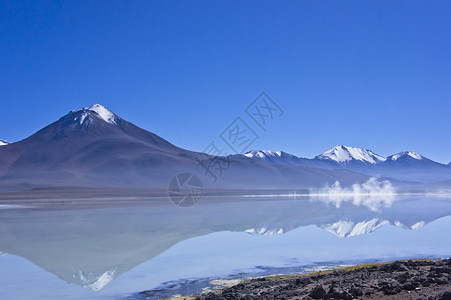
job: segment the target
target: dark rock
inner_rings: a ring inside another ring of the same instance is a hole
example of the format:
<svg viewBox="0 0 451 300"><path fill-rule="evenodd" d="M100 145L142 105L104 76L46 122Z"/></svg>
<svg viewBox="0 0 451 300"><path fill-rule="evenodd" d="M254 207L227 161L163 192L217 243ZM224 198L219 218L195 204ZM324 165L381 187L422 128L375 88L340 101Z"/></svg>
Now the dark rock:
<svg viewBox="0 0 451 300"><path fill-rule="evenodd" d="M400 271L408 271L409 269L404 263L400 262L394 262L391 267L393 269L391 270Z"/></svg>
<svg viewBox="0 0 451 300"><path fill-rule="evenodd" d="M339 298L340 299L349 300L353 299L353 296L347 292L346 291L342 291L341 293L340 291Z"/></svg>
<svg viewBox="0 0 451 300"><path fill-rule="evenodd" d="M264 277L260 277L262 278L255 278L251 279L251 282L257 282L266 281L268 280Z"/></svg>
<svg viewBox="0 0 451 300"><path fill-rule="evenodd" d="M331 273L289 277L277 279L255 278L246 283L241 283L225 289L220 293L206 293L195 299L202 300L230 300L241 299L245 300L270 299L276 300L295 299L304 299L308 300L317 299L341 299L348 300L370 296L375 297L399 298L401 292L410 294L406 298L413 299L444 300L451 299L451 292L438 295L440 291L446 290L451 280L450 268L447 260L438 262L432 261L420 261L396 262L384 265L350 271L339 270Z"/></svg>
<svg viewBox="0 0 451 300"><path fill-rule="evenodd" d="M327 294L333 294L335 291L334 286L334 282L332 282L332 283L329 287L329 292L328 290Z"/></svg>
<svg viewBox="0 0 451 300"><path fill-rule="evenodd" d="M321 285L318 285L313 288L313 290L308 295L314 299L321 299L326 295L326 291L324 289Z"/></svg>
<svg viewBox="0 0 451 300"><path fill-rule="evenodd" d="M309 278L305 277L303 278L296 278L295 283L298 285L306 285L312 282L311 281Z"/></svg>
<svg viewBox="0 0 451 300"><path fill-rule="evenodd" d="M419 283L414 281L410 281L408 282L403 285L402 284L402 289L410 291L415 290L419 285Z"/></svg>
<svg viewBox="0 0 451 300"><path fill-rule="evenodd" d="M440 273L444 273L451 274L451 268L441 267L442 268L431 267L431 271L433 272Z"/></svg>
<svg viewBox="0 0 451 300"><path fill-rule="evenodd" d="M355 287L354 286L348 291L352 296L356 297L363 296L363 290L361 288Z"/></svg>
<svg viewBox="0 0 451 300"><path fill-rule="evenodd" d="M396 278L397 281L402 284L406 283L407 279L408 279L408 275L406 273L402 273L404 274L401 274L398 276Z"/></svg>
<svg viewBox="0 0 451 300"><path fill-rule="evenodd" d="M385 281L382 281L377 284L380 286L382 286L389 285L389 282Z"/></svg>
<svg viewBox="0 0 451 300"><path fill-rule="evenodd" d="M394 295L402 291L402 288L397 284L385 284L387 285L383 285L380 289L385 295Z"/></svg>
<svg viewBox="0 0 451 300"><path fill-rule="evenodd" d="M438 277L440 278L436 278L434 279L435 283L442 285L443 284L447 284L449 282L447 278L443 277Z"/></svg>
<svg viewBox="0 0 451 300"><path fill-rule="evenodd" d="M333 272L333 275L338 276L340 276L345 274L348 272L345 270L337 270Z"/></svg>
<svg viewBox="0 0 451 300"><path fill-rule="evenodd" d="M221 296L215 294L211 292L207 294L202 298L205 300L225 300L225 298Z"/></svg>
<svg viewBox="0 0 451 300"><path fill-rule="evenodd" d="M223 290L221 294L225 296L231 298L229 297L233 297L235 296L235 292L234 294L233 290L229 289L224 289L226 290Z"/></svg>
<svg viewBox="0 0 451 300"><path fill-rule="evenodd" d="M424 287L429 287L431 283L430 284L429 280L425 279L421 281L421 285Z"/></svg>

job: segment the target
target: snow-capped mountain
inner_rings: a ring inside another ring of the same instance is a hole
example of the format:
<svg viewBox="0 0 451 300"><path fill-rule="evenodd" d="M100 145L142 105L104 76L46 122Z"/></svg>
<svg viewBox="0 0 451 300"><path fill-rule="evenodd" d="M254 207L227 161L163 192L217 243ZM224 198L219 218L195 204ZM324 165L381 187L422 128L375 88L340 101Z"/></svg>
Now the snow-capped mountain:
<svg viewBox="0 0 451 300"><path fill-rule="evenodd" d="M269 235L282 234L284 233L284 229L282 228L270 228L263 227L259 228L254 228L246 229L245 232L250 234L253 235Z"/></svg>
<svg viewBox="0 0 451 300"><path fill-rule="evenodd" d="M405 151L389 156L388 156L386 161L374 169L381 174L388 174L392 177L407 180L426 182L430 183L435 182L443 181L451 179L451 169L445 165L434 161L412 151Z"/></svg>
<svg viewBox="0 0 451 300"><path fill-rule="evenodd" d="M74 113L81 112L82 112L80 116L75 117L75 121L76 121L81 125L86 122L91 122L96 119L99 119L104 121L110 124L115 124L118 119L118 117L113 113L100 104L94 104L92 106L73 111Z"/></svg>
<svg viewBox="0 0 451 300"><path fill-rule="evenodd" d="M253 150L242 154L238 154L227 156L235 160L239 160L251 162L253 161L268 164L288 165L297 166L301 166L314 168L327 169L331 170L336 169L340 167L337 162L329 160L322 160L310 159L296 156L282 151L260 150Z"/></svg>
<svg viewBox="0 0 451 300"><path fill-rule="evenodd" d="M298 162L300 158L296 157L297 156L282 151L260 150L252 150L242 154L236 154L227 156L233 159L249 161L257 161L265 163L276 164L300 165Z"/></svg>
<svg viewBox="0 0 451 300"><path fill-rule="evenodd" d="M282 151L261 150L252 150L247 152L243 155L249 158L259 158L263 159L272 158L277 158L282 156Z"/></svg>
<svg viewBox="0 0 451 300"><path fill-rule="evenodd" d="M5 140L0 139L0 146L6 145L10 144L10 142Z"/></svg>
<svg viewBox="0 0 451 300"><path fill-rule="evenodd" d="M66 115L27 138L21 141L0 148L0 186L17 186L24 182L28 185L35 186L52 186L57 185L74 186L103 186L136 184L144 186L145 181L150 188L162 181L172 177L178 165L183 167L189 159L193 160L194 152L181 149L158 136L140 128L124 120L99 104L95 104L89 107L71 111ZM195 165L194 161L190 164Z"/></svg>
<svg viewBox="0 0 451 300"><path fill-rule="evenodd" d="M55 186L100 187L143 187L166 188L171 179L177 174L189 172L197 175L204 185L219 188L299 188L320 187L328 183L338 180L344 185L367 181L369 176L345 170L321 169L303 166L299 163L289 163L290 159L299 159L283 152L257 152L248 154L251 158L246 156L230 157L226 167L217 165L218 161L212 156L179 148L155 134L138 127L115 114L99 104L71 111L66 115L27 138L21 141L0 148L0 189L6 189ZM270 160L285 159L285 163L269 164Z"/></svg>
<svg viewBox="0 0 451 300"><path fill-rule="evenodd" d="M320 155L316 156L315 159L326 160L331 160L337 162L341 164L346 164L352 161L357 161L366 163L375 164L386 161L386 158L376 154L369 150L355 147L351 147L340 145L338 145Z"/></svg>
<svg viewBox="0 0 451 300"><path fill-rule="evenodd" d="M451 172L445 165L435 162L421 155L411 151L403 151L396 154L385 157L379 155L369 150L353 147L341 146L337 146L314 158L321 160L329 160L337 162L343 168L370 175L380 177L386 177L404 181L435 182L451 179Z"/></svg>
<svg viewBox="0 0 451 300"><path fill-rule="evenodd" d="M389 160L395 161L401 159L411 159L420 160L424 159L424 157L414 152L408 151L404 151L390 156L386 158Z"/></svg>
<svg viewBox="0 0 451 300"><path fill-rule="evenodd" d="M144 130L121 118L100 104L95 104L89 107L71 111L66 115L27 138L0 148L0 189L51 186L72 186L157 187L167 187L168 182L177 174L185 172L196 174L205 185L217 188L244 188L248 189L271 188L304 188L319 187L339 181L343 186L365 182L372 176L408 181L434 182L451 180L451 167L437 163L412 152L403 152L385 158L369 150L339 145L312 159L300 157L281 151L255 150L242 154L228 156L227 168L218 164L214 157L180 148L153 133Z"/></svg>
<svg viewBox="0 0 451 300"><path fill-rule="evenodd" d="M377 177L385 177L403 181L408 181L423 182L427 183L450 180L451 178L451 172L450 165L446 165L435 162L421 155L411 151L405 151L386 157L377 154L370 150L348 146L338 145L312 159L304 158L282 152L283 151L275 152L269 150L261 151L255 150L245 154L237 155L233 155L234 158L250 160L273 164L282 164L302 166L331 170L336 169L342 169L349 170Z"/></svg>

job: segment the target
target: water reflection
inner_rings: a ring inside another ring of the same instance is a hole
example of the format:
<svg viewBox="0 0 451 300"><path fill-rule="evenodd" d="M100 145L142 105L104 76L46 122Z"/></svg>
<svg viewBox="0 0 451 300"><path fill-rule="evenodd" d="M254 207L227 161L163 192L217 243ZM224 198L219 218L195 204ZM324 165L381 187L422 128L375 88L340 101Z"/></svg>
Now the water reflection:
<svg viewBox="0 0 451 300"><path fill-rule="evenodd" d="M282 234L303 226L314 225L342 238L367 234L389 224L408 230L418 229L432 221L451 214L451 200L446 198L404 197L390 198L390 203L378 201L362 202L340 200L338 206L335 198L325 197L300 198L286 197L268 198L250 197L206 197L198 205L188 208L180 208L165 202L135 205L123 205L116 207L93 207L78 208L74 205L20 209L4 209L0 214L0 253L8 253L23 257L44 269L56 275L68 283L99 290L123 273L157 256L181 241L215 232L226 231L246 232L253 235L267 235Z"/></svg>

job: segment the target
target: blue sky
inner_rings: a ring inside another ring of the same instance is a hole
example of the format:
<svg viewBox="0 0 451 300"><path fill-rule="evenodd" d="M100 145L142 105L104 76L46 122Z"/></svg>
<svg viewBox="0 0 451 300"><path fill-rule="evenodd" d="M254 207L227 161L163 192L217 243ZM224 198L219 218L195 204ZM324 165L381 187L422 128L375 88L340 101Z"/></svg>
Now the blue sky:
<svg viewBox="0 0 451 300"><path fill-rule="evenodd" d="M261 136L250 148L280 150L306 157L312 157L337 144L368 148L383 156L410 149L440 162L451 162L450 114L451 102L451 2L443 1L60 1L1 1L0 10L0 138L15 141L25 138L72 110L100 103L122 117L184 148L201 151L214 139L220 144L219 134L239 115ZM243 111L264 90L284 111L284 115L268 123L267 132L262 131Z"/></svg>

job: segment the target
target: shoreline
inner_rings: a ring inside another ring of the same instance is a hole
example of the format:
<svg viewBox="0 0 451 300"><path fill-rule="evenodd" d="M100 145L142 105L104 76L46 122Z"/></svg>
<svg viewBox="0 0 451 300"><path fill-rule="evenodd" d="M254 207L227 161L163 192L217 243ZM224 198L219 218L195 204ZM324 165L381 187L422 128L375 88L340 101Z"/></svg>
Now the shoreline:
<svg viewBox="0 0 451 300"><path fill-rule="evenodd" d="M197 295L175 296L168 299L172 300L196 300L261 299L296 300L309 299L411 299L442 300L451 299L451 259L412 259L362 264L315 272L292 275L275 275L244 280L214 291L208 291Z"/></svg>

